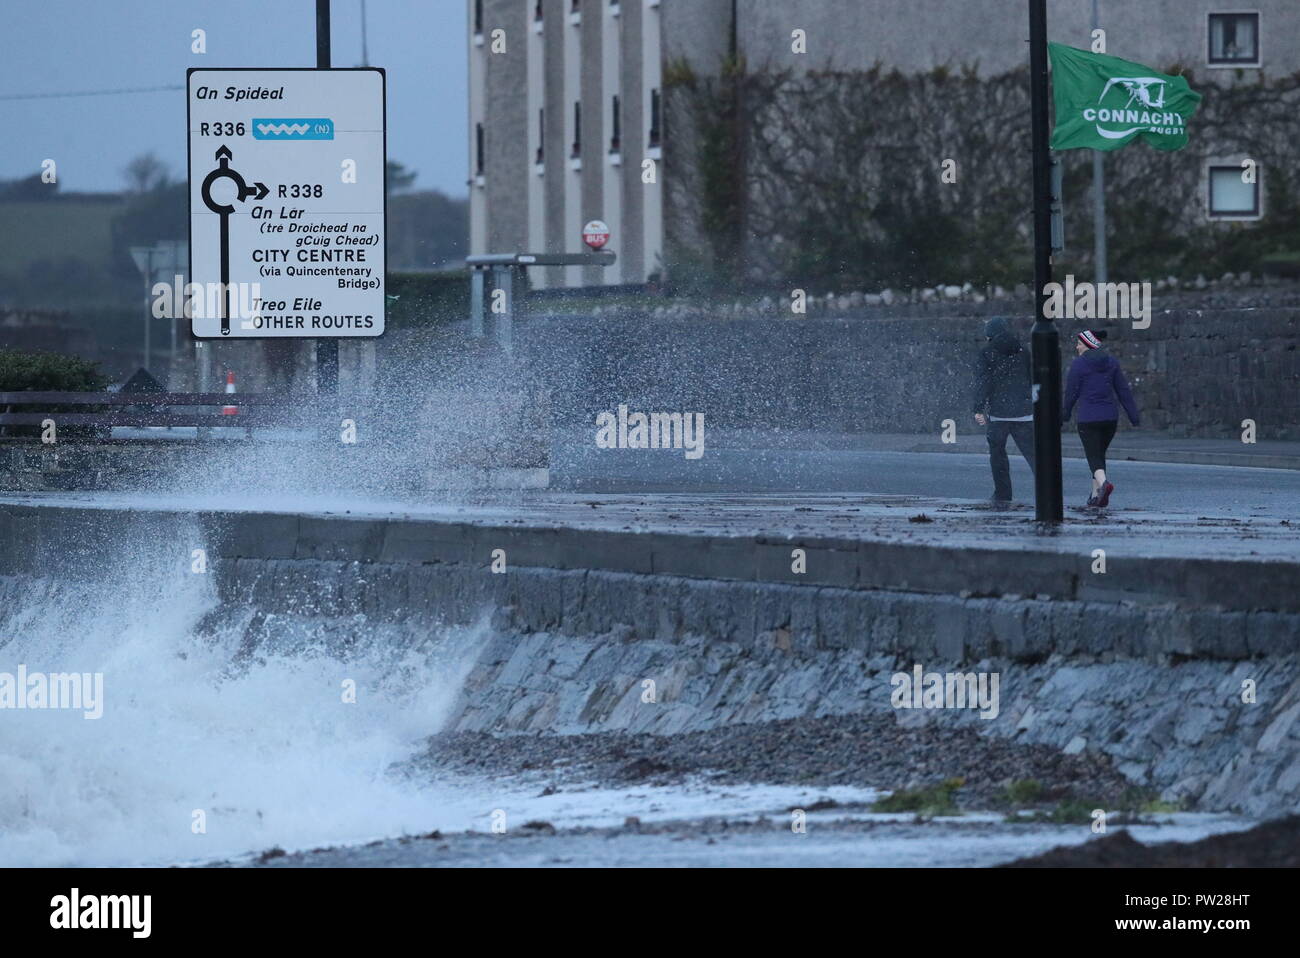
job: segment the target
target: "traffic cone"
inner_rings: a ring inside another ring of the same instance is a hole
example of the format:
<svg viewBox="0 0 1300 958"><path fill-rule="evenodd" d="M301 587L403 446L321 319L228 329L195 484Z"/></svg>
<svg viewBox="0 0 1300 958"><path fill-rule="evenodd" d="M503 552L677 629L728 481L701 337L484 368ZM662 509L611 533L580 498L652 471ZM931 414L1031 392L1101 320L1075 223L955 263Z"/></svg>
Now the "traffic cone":
<svg viewBox="0 0 1300 958"><path fill-rule="evenodd" d="M233 370L228 370L226 378L225 393L230 394L236 393L235 382L235 374ZM226 405L222 407L222 415L234 415L238 414L238 407L233 405Z"/></svg>

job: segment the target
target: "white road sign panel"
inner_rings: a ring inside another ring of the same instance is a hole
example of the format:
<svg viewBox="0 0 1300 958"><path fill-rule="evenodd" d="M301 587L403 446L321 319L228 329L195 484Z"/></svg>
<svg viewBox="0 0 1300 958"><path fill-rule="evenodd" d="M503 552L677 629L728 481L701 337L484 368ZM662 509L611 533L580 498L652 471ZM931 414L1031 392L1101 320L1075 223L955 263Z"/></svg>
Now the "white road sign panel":
<svg viewBox="0 0 1300 958"><path fill-rule="evenodd" d="M194 336L207 338L320 337L376 337L384 331L385 275L385 75L381 69L195 69L188 70L188 109L191 277Z"/></svg>

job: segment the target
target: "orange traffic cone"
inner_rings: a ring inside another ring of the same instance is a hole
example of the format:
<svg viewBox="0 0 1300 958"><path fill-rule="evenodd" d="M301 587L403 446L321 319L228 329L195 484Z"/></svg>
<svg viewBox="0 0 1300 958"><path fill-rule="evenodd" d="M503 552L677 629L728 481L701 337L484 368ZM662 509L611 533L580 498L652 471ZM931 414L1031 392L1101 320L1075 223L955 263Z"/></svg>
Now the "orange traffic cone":
<svg viewBox="0 0 1300 958"><path fill-rule="evenodd" d="M227 371L225 390L225 394L232 394L236 393L235 382L235 374L233 370ZM238 414L238 407L233 405L226 405L222 407L222 415L234 415Z"/></svg>

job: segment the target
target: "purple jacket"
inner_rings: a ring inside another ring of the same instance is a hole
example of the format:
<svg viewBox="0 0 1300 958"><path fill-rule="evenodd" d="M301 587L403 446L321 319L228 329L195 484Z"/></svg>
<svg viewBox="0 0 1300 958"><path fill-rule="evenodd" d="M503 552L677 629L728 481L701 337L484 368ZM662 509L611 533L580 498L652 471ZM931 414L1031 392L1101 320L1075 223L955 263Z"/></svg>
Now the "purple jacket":
<svg viewBox="0 0 1300 958"><path fill-rule="evenodd" d="M1103 349L1093 349L1076 358L1071 365L1068 374L1064 399L1063 420L1068 421L1077 401L1078 407L1078 419L1079 423L1118 420L1119 411L1115 401L1116 395L1122 404L1132 425L1137 426L1140 418L1133 395L1117 360Z"/></svg>

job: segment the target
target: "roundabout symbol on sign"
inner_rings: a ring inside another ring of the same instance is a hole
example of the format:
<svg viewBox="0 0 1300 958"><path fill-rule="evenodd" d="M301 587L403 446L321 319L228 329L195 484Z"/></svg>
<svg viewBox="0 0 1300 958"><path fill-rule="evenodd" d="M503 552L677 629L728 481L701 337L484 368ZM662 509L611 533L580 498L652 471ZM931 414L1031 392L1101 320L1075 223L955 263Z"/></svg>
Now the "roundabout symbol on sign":
<svg viewBox="0 0 1300 958"><path fill-rule="evenodd" d="M258 181L252 186L248 185L240 173L230 168L229 164L233 156L232 151L224 144L216 150L215 158L220 165L206 176L201 187L201 193L204 204L221 217L220 228L221 335L230 335L230 317L229 216L235 212L235 206L217 202L212 193L212 187L218 179L231 179L237 188L236 198L241 202L251 199L261 200L268 194L268 186Z"/></svg>

